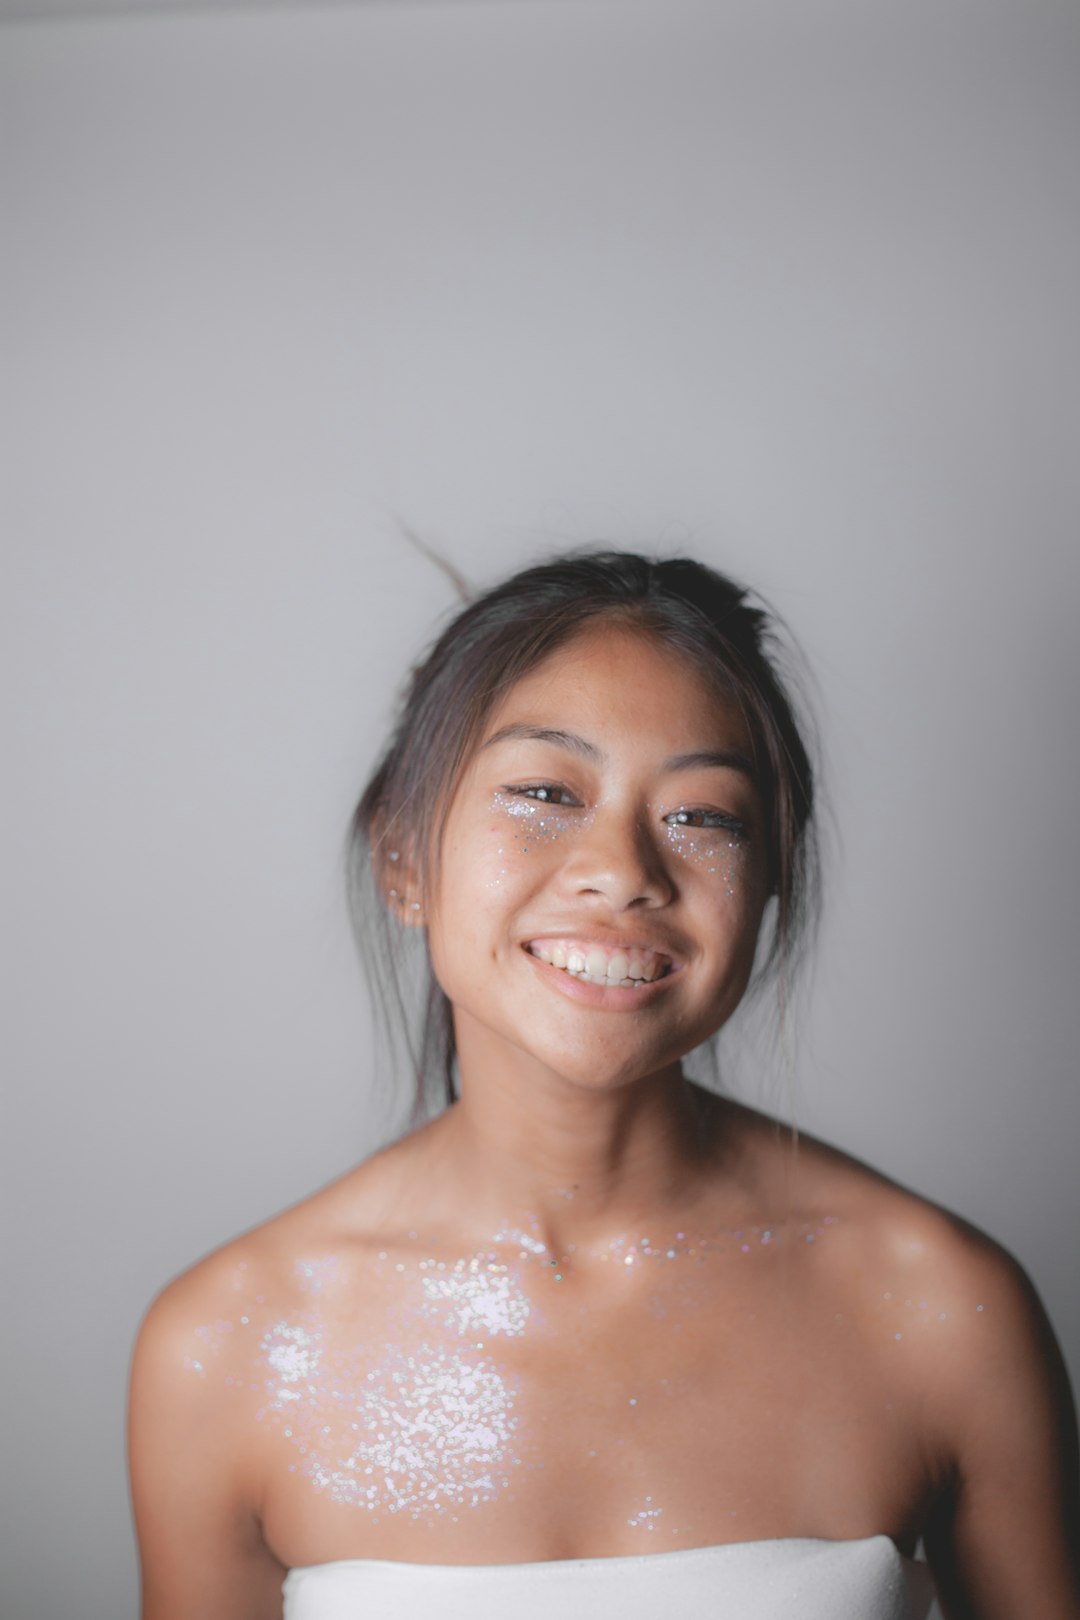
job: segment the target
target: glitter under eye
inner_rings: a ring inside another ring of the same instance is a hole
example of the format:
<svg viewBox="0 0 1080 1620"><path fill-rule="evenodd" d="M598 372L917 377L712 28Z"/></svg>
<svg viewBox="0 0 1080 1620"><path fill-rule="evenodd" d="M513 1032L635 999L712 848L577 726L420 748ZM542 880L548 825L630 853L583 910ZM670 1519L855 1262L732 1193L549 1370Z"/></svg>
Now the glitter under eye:
<svg viewBox="0 0 1080 1620"><path fill-rule="evenodd" d="M548 801L530 797L522 797L499 792L494 795L493 806L514 818L535 822L544 820L543 812L558 808Z"/></svg>
<svg viewBox="0 0 1080 1620"><path fill-rule="evenodd" d="M741 839L736 838L728 828L695 828L684 824L669 822L664 829L668 845L676 854L721 880L728 898L735 896L737 880L741 877L745 858L745 846Z"/></svg>
<svg viewBox="0 0 1080 1620"><path fill-rule="evenodd" d="M494 793L491 805L491 813L505 815L511 823L515 845L520 853L527 853L532 845L552 843L574 827L580 827L588 818L589 812L582 813L578 807L564 806L501 791ZM579 810L573 823L568 819L567 810L572 808Z"/></svg>

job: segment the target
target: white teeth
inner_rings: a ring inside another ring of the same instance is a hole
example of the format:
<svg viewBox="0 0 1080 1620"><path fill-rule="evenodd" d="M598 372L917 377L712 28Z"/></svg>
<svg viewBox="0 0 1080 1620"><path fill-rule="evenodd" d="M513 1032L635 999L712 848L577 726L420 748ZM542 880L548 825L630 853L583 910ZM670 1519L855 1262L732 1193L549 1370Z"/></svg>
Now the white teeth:
<svg viewBox="0 0 1080 1620"><path fill-rule="evenodd" d="M670 965L665 958L643 948L615 949L609 957L607 950L600 946L576 946L565 941L545 942L530 943L529 949L538 959L564 970L586 982L632 988L664 976Z"/></svg>

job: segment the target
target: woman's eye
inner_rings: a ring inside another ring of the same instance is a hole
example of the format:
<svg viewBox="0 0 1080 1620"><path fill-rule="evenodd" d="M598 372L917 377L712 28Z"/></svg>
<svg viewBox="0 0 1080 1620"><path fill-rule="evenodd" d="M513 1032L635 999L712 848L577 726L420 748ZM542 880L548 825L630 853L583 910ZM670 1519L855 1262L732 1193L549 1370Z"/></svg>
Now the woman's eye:
<svg viewBox="0 0 1080 1620"><path fill-rule="evenodd" d="M745 836L745 824L737 818L724 812L703 809L683 808L666 815L663 819L670 827L685 827L697 829L718 829L726 831L739 838Z"/></svg>
<svg viewBox="0 0 1080 1620"><path fill-rule="evenodd" d="M580 807L580 802L565 787L551 783L533 783L506 788L508 794L559 807L566 806Z"/></svg>

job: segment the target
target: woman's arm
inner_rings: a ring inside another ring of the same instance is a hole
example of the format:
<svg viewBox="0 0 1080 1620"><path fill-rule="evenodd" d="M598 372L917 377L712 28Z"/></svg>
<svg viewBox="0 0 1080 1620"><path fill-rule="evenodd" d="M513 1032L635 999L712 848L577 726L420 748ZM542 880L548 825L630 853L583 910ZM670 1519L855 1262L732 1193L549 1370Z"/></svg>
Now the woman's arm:
<svg viewBox="0 0 1080 1620"><path fill-rule="evenodd" d="M924 1537L946 1616L956 1620L1080 1620L1080 1489L1078 1485L1076 1420L1065 1371L1051 1328L1031 1284L1017 1265L984 1240L973 1270L978 1305L969 1312L962 1339L950 1352L941 1387L947 1398L955 1464L954 1486Z"/></svg>
<svg viewBox="0 0 1080 1620"><path fill-rule="evenodd" d="M142 1571L142 1620L281 1620L283 1569L262 1541L251 1489L252 1460L237 1429L237 1413L220 1378L201 1377L193 1361L193 1325L200 1321L198 1284L182 1277L157 1300L145 1319L135 1349L129 1405L129 1451L132 1492Z"/></svg>

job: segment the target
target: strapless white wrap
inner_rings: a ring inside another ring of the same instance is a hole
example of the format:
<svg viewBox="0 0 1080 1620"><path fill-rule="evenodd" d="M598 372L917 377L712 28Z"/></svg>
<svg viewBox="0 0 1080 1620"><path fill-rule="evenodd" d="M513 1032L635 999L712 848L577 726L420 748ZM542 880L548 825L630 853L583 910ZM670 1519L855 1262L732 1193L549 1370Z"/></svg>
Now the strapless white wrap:
<svg viewBox="0 0 1080 1620"><path fill-rule="evenodd" d="M777 1539L630 1556L519 1564L448 1566L354 1559L291 1569L284 1582L284 1620L924 1620L933 1598L933 1585L925 1565L904 1558L886 1535L859 1540Z"/></svg>

